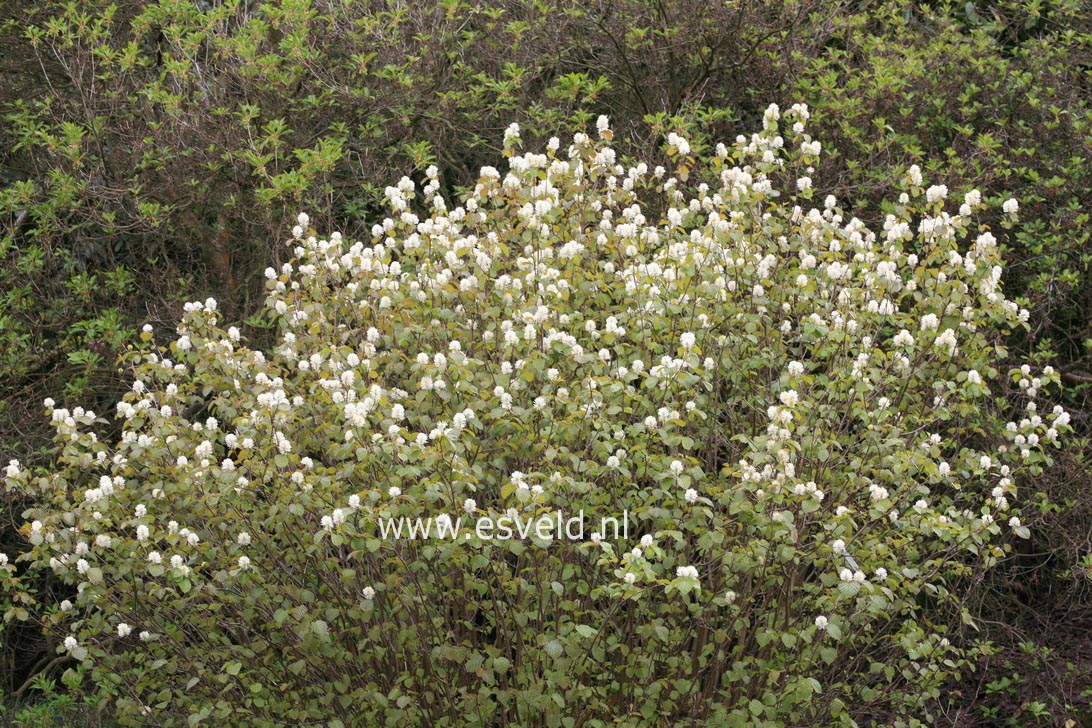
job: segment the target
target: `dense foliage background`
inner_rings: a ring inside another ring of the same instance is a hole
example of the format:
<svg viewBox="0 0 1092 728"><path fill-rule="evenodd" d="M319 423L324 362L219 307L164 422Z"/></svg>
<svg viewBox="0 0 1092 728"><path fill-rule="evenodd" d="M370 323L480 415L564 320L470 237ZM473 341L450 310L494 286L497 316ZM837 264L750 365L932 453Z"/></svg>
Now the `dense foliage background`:
<svg viewBox="0 0 1092 728"><path fill-rule="evenodd" d="M1024 517L1033 534L994 575L978 584L969 604L996 650L959 689L970 707L958 720L1017 725L1089 720L1092 518L1087 450L1092 373L1092 247L1087 234L1092 181L1092 13L1080 1L942 4L921 2L739 3L633 0L580 3L447 1L439 3L265 1L52 2L28 3L3 3L0 151L0 452L39 465L53 446L41 399L108 412L126 387L114 363L146 321L167 332L182 318L182 301L214 295L256 348L271 336L270 322L259 315L265 266L279 264L298 209L310 210L316 228L363 239L384 208L383 189L404 174L418 179L434 163L445 194L472 188L482 165L497 163L504 128L518 121L528 149L591 127L599 113L610 113L619 155L667 162L662 140L670 131L684 134L697 154L757 127L768 102L810 104L810 133L825 145L813 182L877 229L907 167L920 162L931 183L946 184L955 198L975 186L993 204L1012 196L1020 199L1020 224L1007 228L990 219L1007 262L1007 295L1021 297L1032 324L1008 342L1012 356L1054 365L1063 375L1058 401L1071 411L1077 436L1036 483L1042 505ZM55 668L53 644L25 622L5 625L0 662L4 690L26 697L31 676ZM0 502L0 550L13 554L26 547L16 529L28 495L10 492ZM63 587L43 580L40 597L66 597Z"/></svg>

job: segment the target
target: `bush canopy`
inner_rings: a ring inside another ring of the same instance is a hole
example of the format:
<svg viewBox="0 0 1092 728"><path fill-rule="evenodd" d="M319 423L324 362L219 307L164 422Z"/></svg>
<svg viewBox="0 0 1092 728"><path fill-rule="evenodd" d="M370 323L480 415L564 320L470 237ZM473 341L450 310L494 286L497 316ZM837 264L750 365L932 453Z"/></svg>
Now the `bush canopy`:
<svg viewBox="0 0 1092 728"><path fill-rule="evenodd" d="M463 199L445 199L436 168L384 190L389 211L364 243L316 232L302 213L289 240L291 262L268 270L265 313L277 335L268 348L249 348L236 326L222 327L216 300L189 304L172 343L156 348L150 326L124 360L133 378L113 425L97 413L48 403L59 453L43 475L10 463L6 483L37 498L23 529L33 548L0 568L2 583L16 594L8 619L39 610L62 655L74 656L114 702L125 725L682 725L923 725L947 705L941 688L980 654L963 600L971 583L1003 557L1011 533L1027 536L1017 508L1069 424L1067 412L1035 405L1059 377L1052 368L1003 370L1005 336L1024 326L1029 314L1004 296L999 248L985 214L1011 226L1020 205L968 192L961 201L907 169L879 231L843 214L839 200L816 191L811 178L823 147L807 133L808 108L766 109L760 130L697 154L678 133L666 137L669 167L619 163L606 116L587 134L525 153L517 124L504 133L505 171L486 166ZM58 606L37 603L27 584L37 572L50 572L77 592ZM627 530L557 538L557 519L582 513L591 524L616 516ZM503 539L471 525L505 517L517 524L546 518L547 532ZM381 531L396 519L431 519L449 532L417 539Z"/></svg>

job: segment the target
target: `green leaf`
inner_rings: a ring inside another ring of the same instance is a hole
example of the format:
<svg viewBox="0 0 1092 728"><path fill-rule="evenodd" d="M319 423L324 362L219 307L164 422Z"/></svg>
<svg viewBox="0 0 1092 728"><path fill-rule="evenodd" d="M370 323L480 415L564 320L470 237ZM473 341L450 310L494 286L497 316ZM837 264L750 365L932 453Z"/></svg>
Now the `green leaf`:
<svg viewBox="0 0 1092 728"><path fill-rule="evenodd" d="M476 673L483 663L483 656L479 653L473 653L467 660L464 665L465 670L469 673Z"/></svg>
<svg viewBox="0 0 1092 728"><path fill-rule="evenodd" d="M843 597L850 598L856 596L859 592L861 588L861 583L854 581L843 581L838 584L838 591Z"/></svg>

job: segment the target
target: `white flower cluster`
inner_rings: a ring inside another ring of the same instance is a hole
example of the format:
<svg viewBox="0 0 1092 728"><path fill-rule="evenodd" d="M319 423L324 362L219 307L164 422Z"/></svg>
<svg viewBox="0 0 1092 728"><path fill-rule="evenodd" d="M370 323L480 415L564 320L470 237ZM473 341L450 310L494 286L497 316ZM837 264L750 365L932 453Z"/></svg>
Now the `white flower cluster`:
<svg viewBox="0 0 1092 728"><path fill-rule="evenodd" d="M676 573L676 577L682 578L699 579L699 574L697 568L691 565L677 566Z"/></svg>

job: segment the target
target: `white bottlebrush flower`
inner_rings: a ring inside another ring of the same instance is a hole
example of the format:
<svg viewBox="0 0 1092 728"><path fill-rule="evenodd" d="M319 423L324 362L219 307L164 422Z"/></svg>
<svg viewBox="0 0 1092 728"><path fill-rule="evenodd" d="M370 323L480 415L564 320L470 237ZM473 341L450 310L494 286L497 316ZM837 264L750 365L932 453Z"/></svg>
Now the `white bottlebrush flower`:
<svg viewBox="0 0 1092 728"><path fill-rule="evenodd" d="M682 462L678 460L674 460L670 465L670 472L676 476L681 475L684 469L684 466Z"/></svg>
<svg viewBox="0 0 1092 728"><path fill-rule="evenodd" d="M374 600L376 594L376 590L371 586L367 586L362 589L361 593L364 600L370 601Z"/></svg>
<svg viewBox="0 0 1092 728"><path fill-rule="evenodd" d="M1017 213L1019 209L1019 204L1017 200L1013 198L1010 198L1003 203L1002 208L1006 214L1013 215Z"/></svg>
<svg viewBox="0 0 1092 728"><path fill-rule="evenodd" d="M935 346L943 348L947 348L949 355L955 356L958 346L958 341L954 331L950 328L945 330L935 339Z"/></svg>
<svg viewBox="0 0 1092 728"><path fill-rule="evenodd" d="M685 349L693 348L696 344L696 335L690 332L686 332L681 335L680 340L680 344Z"/></svg>
<svg viewBox="0 0 1092 728"><path fill-rule="evenodd" d="M828 625L828 621L827 617L823 615L820 615L815 618L815 624L818 629L822 631L826 629Z"/></svg>
<svg viewBox="0 0 1092 728"><path fill-rule="evenodd" d="M119 623L117 627L117 633L120 638L125 638L130 634L132 630L129 624L123 623Z"/></svg>
<svg viewBox="0 0 1092 728"><path fill-rule="evenodd" d="M680 155L688 155L691 151L688 141L684 138L673 132L669 134L667 139L668 143L676 149Z"/></svg>

